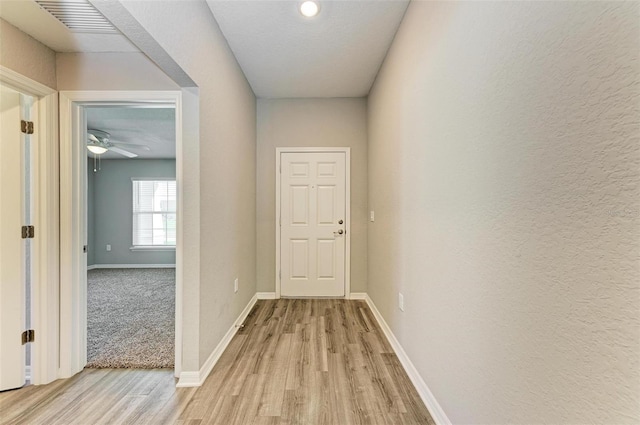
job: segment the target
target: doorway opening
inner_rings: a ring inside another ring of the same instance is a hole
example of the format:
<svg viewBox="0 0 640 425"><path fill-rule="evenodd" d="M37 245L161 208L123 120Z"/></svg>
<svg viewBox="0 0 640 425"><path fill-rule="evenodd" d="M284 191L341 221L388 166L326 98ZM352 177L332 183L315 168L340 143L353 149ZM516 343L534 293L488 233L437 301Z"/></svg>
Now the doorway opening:
<svg viewBox="0 0 640 425"><path fill-rule="evenodd" d="M181 324L182 268L182 204L180 195L182 185L181 92L61 92L61 288L60 363L61 377L71 376L86 367L174 367L176 377L180 372L182 346Z"/></svg>
<svg viewBox="0 0 640 425"><path fill-rule="evenodd" d="M175 106L168 104L130 104L107 106L86 106L87 128L86 207L87 231L87 368L173 368L175 349L175 266L177 201L175 139Z"/></svg>

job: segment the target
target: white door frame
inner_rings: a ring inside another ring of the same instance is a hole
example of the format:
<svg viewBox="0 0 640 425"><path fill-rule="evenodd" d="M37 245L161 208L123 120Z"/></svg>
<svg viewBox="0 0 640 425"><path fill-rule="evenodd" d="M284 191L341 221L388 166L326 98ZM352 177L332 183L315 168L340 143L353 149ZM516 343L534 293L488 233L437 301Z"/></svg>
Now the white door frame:
<svg viewBox="0 0 640 425"><path fill-rule="evenodd" d="M58 300L59 288L59 243L58 222L59 218L58 189L58 95L55 90L0 65L0 81L5 85L34 98L35 115L32 119L35 124L35 135L32 146L33 164L32 174L33 208L33 224L35 228L32 255L31 304L31 327L36 330L36 338L31 347L31 383L36 384L46 384L58 378L58 305L49 301Z"/></svg>
<svg viewBox="0 0 640 425"><path fill-rule="evenodd" d="M176 179L178 194L177 215L176 271L175 344L175 375L179 376L182 364L183 274L183 172L182 117L182 95L180 91L61 91L60 96L60 132L61 142L60 165L60 347L60 378L66 378L80 372L86 364L86 331L87 327L86 304L86 287L81 284L80 274L86 274L83 258L84 235L82 221L86 220L80 194L84 186L77 183L85 181L82 177L86 161L85 137L78 137L85 132L77 127L82 107L101 105L121 105L142 103L175 105L176 133Z"/></svg>
<svg viewBox="0 0 640 425"><path fill-rule="evenodd" d="M281 299L281 275L280 271L281 263L281 231L280 233L281 201L281 157L283 153L345 153L345 195L346 199L345 206L345 281L345 299L350 299L350 244L351 224L350 205L350 147L339 148L311 147L312 148L300 147L277 147L276 152L276 220L275 224L276 232L276 259L275 282L275 299Z"/></svg>

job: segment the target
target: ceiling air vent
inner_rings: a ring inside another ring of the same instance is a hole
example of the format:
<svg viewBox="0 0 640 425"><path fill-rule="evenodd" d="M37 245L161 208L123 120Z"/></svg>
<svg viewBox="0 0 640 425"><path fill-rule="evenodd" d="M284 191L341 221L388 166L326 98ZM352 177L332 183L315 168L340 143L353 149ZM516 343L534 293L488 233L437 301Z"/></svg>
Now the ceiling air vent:
<svg viewBox="0 0 640 425"><path fill-rule="evenodd" d="M111 23L86 0L53 0L45 1L36 0L40 7L48 12L61 22L73 32L102 33L120 33Z"/></svg>

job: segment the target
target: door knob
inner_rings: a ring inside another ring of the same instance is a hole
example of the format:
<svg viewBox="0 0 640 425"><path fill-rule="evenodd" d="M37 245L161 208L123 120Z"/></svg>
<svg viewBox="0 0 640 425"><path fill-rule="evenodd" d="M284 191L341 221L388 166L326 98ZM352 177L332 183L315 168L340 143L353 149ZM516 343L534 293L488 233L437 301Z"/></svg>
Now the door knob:
<svg viewBox="0 0 640 425"><path fill-rule="evenodd" d="M338 222L338 224L343 224L343 220L341 218Z"/></svg>
<svg viewBox="0 0 640 425"><path fill-rule="evenodd" d="M332 232L334 233L334 236L342 235L344 232L345 231L341 229L336 232Z"/></svg>

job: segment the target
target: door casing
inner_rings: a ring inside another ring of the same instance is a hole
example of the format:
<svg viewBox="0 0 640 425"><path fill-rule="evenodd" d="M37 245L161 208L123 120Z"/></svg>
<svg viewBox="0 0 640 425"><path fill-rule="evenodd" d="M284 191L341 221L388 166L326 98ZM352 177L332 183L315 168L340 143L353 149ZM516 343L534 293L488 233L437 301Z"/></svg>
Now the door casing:
<svg viewBox="0 0 640 425"><path fill-rule="evenodd" d="M323 153L332 152L345 154L345 193L346 197L345 212L345 274L344 278L345 286L345 299L350 299L350 245L351 225L350 202L351 198L350 193L350 147L344 147L330 148L322 147L277 147L276 152L276 218L275 222L276 234L276 258L275 281L275 299L281 298L281 280L280 276L281 264L281 236L280 231L281 203L281 174L279 171L281 168L281 157L283 153Z"/></svg>
<svg viewBox="0 0 640 425"><path fill-rule="evenodd" d="M23 225L30 224L30 190L29 179L31 164L31 156L25 148L31 140L31 136L22 133L19 123L23 120L31 120L32 109L27 99L33 99L2 84L0 88L0 103L2 107L0 115L0 303L0 391L10 390L24 386L27 380L26 365L26 346L20 342L20 336L27 327L27 314L25 290L28 286L27 242L18 231Z"/></svg>
<svg viewBox="0 0 640 425"><path fill-rule="evenodd" d="M12 70L0 65L0 81L6 86L33 97L35 113L32 118L36 129L32 143L33 166L32 175L32 223L35 227L35 237L32 243L31 328L36 330L36 339L31 345L31 383L36 385L48 383L58 379L58 358L59 346L58 341L59 313L57 301L59 294L59 193L58 178L59 174L58 161L58 95L55 90Z"/></svg>
<svg viewBox="0 0 640 425"><path fill-rule="evenodd" d="M179 194L183 194L182 131L182 93L177 91L63 91L60 94L60 129L61 141L60 164L60 361L59 378L67 378L81 371L86 363L86 333L87 327L86 304L86 258L83 252L86 213L83 200L84 196L86 155L82 114L82 107L92 105L164 104L176 105L176 180ZM182 367L183 269L183 196L178 195L177 210L176 277L175 344L175 376L179 376Z"/></svg>

